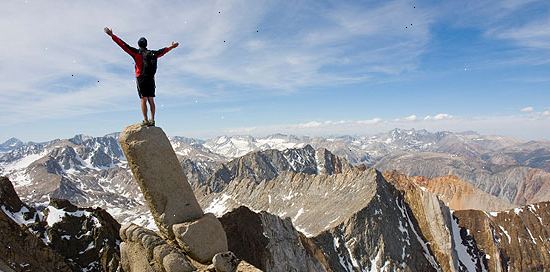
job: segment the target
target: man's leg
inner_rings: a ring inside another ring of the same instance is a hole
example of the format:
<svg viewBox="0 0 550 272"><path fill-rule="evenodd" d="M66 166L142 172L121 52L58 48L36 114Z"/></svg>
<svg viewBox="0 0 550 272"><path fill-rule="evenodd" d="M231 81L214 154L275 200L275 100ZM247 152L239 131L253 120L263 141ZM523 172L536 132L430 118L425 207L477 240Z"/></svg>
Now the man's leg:
<svg viewBox="0 0 550 272"><path fill-rule="evenodd" d="M147 113L147 97L141 97L141 108L144 119L146 121L148 120Z"/></svg>
<svg viewBox="0 0 550 272"><path fill-rule="evenodd" d="M155 106L154 97L147 97L147 99L149 103L151 112L151 117L152 115L151 121L154 121L155 119L155 112L156 108Z"/></svg>

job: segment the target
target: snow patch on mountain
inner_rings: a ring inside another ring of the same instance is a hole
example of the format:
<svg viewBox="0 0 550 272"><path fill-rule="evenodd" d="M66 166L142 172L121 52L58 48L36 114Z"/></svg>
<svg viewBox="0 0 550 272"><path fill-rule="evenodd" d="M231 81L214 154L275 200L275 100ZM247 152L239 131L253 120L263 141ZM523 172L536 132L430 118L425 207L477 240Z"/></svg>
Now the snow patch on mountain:
<svg viewBox="0 0 550 272"><path fill-rule="evenodd" d="M7 173L12 172L17 170L21 170L26 168L31 164L37 160L45 156L48 153L45 151L37 154L32 154L25 156L18 160L0 165L4 171L9 172Z"/></svg>
<svg viewBox="0 0 550 272"><path fill-rule="evenodd" d="M460 262L466 267L467 271L477 271L476 266L476 259L468 253L468 247L464 243L462 238L460 228L457 220L453 215L452 224L452 234L454 245L454 249L458 256ZM484 268L483 271L487 271Z"/></svg>
<svg viewBox="0 0 550 272"><path fill-rule="evenodd" d="M101 225L99 221L94 217L92 217L92 213L91 212L79 210L74 212L69 212L62 209L59 209L52 206L48 206L46 209L47 211L47 215L46 220L47 224L51 227L55 224L63 221L63 218L67 216L78 217L82 217L84 216L93 218L95 226L97 228L101 227Z"/></svg>
<svg viewBox="0 0 550 272"><path fill-rule="evenodd" d="M25 219L25 214L27 214L30 212L28 208L24 206L19 210L21 211L14 212L10 212L5 206L1 205L0 208L3 212L15 222L19 224L20 225L24 225L26 226L35 222L35 218L34 217L27 219Z"/></svg>
<svg viewBox="0 0 550 272"><path fill-rule="evenodd" d="M232 198L228 195L224 193L220 196L214 199L207 208L203 209L205 213L212 213L218 217L220 217L227 212L227 201Z"/></svg>
<svg viewBox="0 0 550 272"><path fill-rule="evenodd" d="M255 142L254 138L250 136L246 137L242 136L234 136L232 137L222 136L215 139L205 142L204 146L213 152L224 156L230 158L234 158L242 156L248 153L257 149L257 146L253 143Z"/></svg>
<svg viewBox="0 0 550 272"><path fill-rule="evenodd" d="M345 238L342 236L334 236L333 242L334 250L338 255L339 262L341 266L341 267L345 269L345 271L353 272L354 270L354 264L349 255L346 255L350 252L345 243Z"/></svg>

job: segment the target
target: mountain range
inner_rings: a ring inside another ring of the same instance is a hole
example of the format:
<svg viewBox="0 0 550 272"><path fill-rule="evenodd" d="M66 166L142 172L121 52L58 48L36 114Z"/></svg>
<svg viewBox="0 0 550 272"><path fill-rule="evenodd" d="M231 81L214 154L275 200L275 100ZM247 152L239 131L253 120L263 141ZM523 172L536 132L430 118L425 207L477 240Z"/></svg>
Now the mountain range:
<svg viewBox="0 0 550 272"><path fill-rule="evenodd" d="M260 138L248 136L224 136L204 141L182 137L171 137L170 142L203 209L225 219L227 228L242 216L270 224L259 224L249 231L272 234L262 244L266 249L261 257L256 256L237 243L230 249L246 257L248 262L267 271L284 271L265 261L270 258L282 258L280 254L309 254L311 263L301 263L310 269L321 267L328 271L366 271L374 269L421 271L514 271L536 270L550 265L550 220L547 207L550 200L550 143L542 141L523 142L505 137L480 135L473 132L458 133L395 129L387 133L372 136L302 137L277 134ZM52 199L66 199L78 206L103 208L120 223L132 222L151 229L156 229L138 187L134 182L114 133L101 137L76 136L72 138L41 143L22 143L14 140L2 145L4 153L0 154L0 175L9 177L21 199L40 211L49 209ZM278 251L265 246L281 235L302 244L302 250L287 246ZM249 243L259 243L258 237Z"/></svg>
<svg viewBox="0 0 550 272"><path fill-rule="evenodd" d="M305 166L316 167L312 150L324 148L336 157L345 159L349 164L371 166L382 171L396 170L410 176L420 176L431 178L452 175L470 183L479 189L515 205L521 205L550 199L550 142L540 141L522 142L511 138L496 136L485 136L472 132L458 133L395 129L389 132L371 136L305 137L277 134L259 138L248 136L225 136L204 140L172 136L170 140L193 187L204 194L210 190L215 190L235 174L235 164L252 154L260 154L264 157L281 156L287 165L280 165L276 168L260 166L261 169L272 173L260 173L260 178L270 178L276 172L289 170L302 159L309 160ZM125 213L121 207L137 208L143 205L143 200L132 181L125 159L117 142L118 132L101 137L92 137L81 135L68 139L59 139L41 143L24 143L14 138L1 145L4 152L0 154L0 175L9 176L23 200L39 204L46 203L49 196L67 199L79 205L90 206L96 205L104 207L122 221L138 219L141 214ZM313 169L293 169L311 174ZM298 149L309 154L296 155Z"/></svg>

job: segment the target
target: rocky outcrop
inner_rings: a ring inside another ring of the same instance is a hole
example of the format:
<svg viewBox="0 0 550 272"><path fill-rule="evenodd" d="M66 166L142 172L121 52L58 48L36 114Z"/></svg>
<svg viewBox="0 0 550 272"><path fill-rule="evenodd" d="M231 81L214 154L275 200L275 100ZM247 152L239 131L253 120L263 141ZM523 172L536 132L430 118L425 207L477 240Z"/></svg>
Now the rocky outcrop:
<svg viewBox="0 0 550 272"><path fill-rule="evenodd" d="M230 264L234 264L235 270L226 271L229 272L256 272L260 271L253 266L246 262L230 263L236 259L230 259L228 264L226 255L230 255L233 253L224 252L214 255L211 260L217 260L214 264L209 266L196 261L191 258L180 248L169 241L163 239L156 233L152 231L134 224L129 224L124 226L120 230L120 235L123 241L120 246L122 262L121 266L124 271L131 272L176 272L195 271L204 272L209 271L214 272L227 272L223 270Z"/></svg>
<svg viewBox="0 0 550 272"><path fill-rule="evenodd" d="M35 208L28 205L22 202L15 190L10 180L6 177L0 177L0 207L2 211L9 215L16 220L16 223L27 225L35 225L40 221L40 217Z"/></svg>
<svg viewBox="0 0 550 272"><path fill-rule="evenodd" d="M158 233L133 224L128 225L123 228L106 212L99 208L78 208L67 200L52 199L42 213L23 203L18 197L10 181L6 178L0 178L0 247L7 249L0 252L0 271L122 271L147 271L156 272L189 271L232 272L236 271L247 272L258 272L259 270L246 262L242 262L230 252L206 252L212 258L207 261L200 259L196 261L189 256L189 252L195 253L195 250L183 249L173 241L161 238ZM193 237L182 236L185 243L203 236L202 245L199 249L203 251L220 247L217 241L209 242L204 236L215 239L217 234L208 233L208 227L217 226L223 231L221 224L210 213L201 220L195 221L188 234ZM206 234L197 234L197 232L206 231ZM225 250L227 250L227 243L224 239ZM215 261L212 265L203 264ZM217 224L212 224L213 219Z"/></svg>
<svg viewBox="0 0 550 272"><path fill-rule="evenodd" d="M158 227L164 237L174 240L174 234L172 228L174 224L186 222L198 219L204 215L197 201L167 137L159 127L143 127L138 124L127 127L119 136L119 141L134 177L141 190Z"/></svg>
<svg viewBox="0 0 550 272"><path fill-rule="evenodd" d="M309 239L295 229L289 218L283 219L265 212L256 213L247 208L242 206L224 215L220 220L228 236L229 249L242 259L265 271L332 271L327 261L319 248Z"/></svg>
<svg viewBox="0 0 550 272"><path fill-rule="evenodd" d="M168 139L162 130L157 127L143 127L139 125L133 125L126 128L119 136L119 140L135 179L140 187L162 236L172 243L177 243L182 250L190 257L199 263L208 264L212 262L212 258L217 254L227 251L227 242L226 235L218 219L211 214L204 214L198 203ZM165 269L169 267L180 267L179 263L184 263L183 257L170 254L165 258L160 260ZM124 263L131 263L132 252L140 251L139 245L128 244L121 249Z"/></svg>

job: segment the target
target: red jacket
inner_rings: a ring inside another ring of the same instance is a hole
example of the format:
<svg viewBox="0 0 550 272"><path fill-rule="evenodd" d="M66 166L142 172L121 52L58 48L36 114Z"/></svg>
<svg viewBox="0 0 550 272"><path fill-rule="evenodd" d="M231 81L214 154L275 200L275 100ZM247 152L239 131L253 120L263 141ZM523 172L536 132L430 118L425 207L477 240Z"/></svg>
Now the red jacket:
<svg viewBox="0 0 550 272"><path fill-rule="evenodd" d="M141 52L140 54L140 50L130 46L125 42L114 34L111 35L111 36L114 42L117 44L134 59L135 65L135 69L136 77L139 77L141 74L143 66L143 58ZM171 47L167 47L157 50L152 50L152 51L156 57L156 58L160 58L174 48Z"/></svg>

